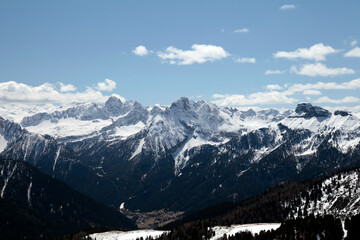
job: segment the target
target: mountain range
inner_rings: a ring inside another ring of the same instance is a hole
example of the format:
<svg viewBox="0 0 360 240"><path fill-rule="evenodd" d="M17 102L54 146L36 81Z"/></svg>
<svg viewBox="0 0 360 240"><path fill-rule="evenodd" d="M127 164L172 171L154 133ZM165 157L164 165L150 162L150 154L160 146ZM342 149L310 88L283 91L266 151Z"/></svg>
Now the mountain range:
<svg viewBox="0 0 360 240"><path fill-rule="evenodd" d="M222 201L238 201L258 194L268 188L282 182L304 180L328 175L338 170L360 165L360 114L344 110L331 112L323 108L306 103L298 104L295 110L265 109L261 110L251 109L245 111L238 108L221 108L210 102L204 101L192 101L186 98L181 98L168 106L145 107L135 101L124 101L112 95L105 104L87 103L76 103L65 106L57 106L45 111L24 111L4 107L0 107L0 157L5 159L22 160L34 166L43 172L66 183L75 189L107 205L118 207L124 202L126 208L147 211L163 208L173 210L191 212Z"/></svg>

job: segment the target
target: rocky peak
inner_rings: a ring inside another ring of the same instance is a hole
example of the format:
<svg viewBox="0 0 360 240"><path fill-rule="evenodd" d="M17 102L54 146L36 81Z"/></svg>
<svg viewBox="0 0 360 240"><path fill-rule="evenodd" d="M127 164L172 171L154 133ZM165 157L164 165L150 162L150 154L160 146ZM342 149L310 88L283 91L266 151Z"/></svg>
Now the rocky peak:
<svg viewBox="0 0 360 240"><path fill-rule="evenodd" d="M218 107L214 104L213 103L202 100L203 101L199 101L197 102L199 106L199 107L202 111L210 113L214 113L218 114L219 112L219 107Z"/></svg>
<svg viewBox="0 0 360 240"><path fill-rule="evenodd" d="M45 120L49 120L51 118L50 114L46 113L37 113L37 114L30 116L25 116L22 120L21 122L22 126L28 127L26 126L31 126L39 124L41 121Z"/></svg>
<svg viewBox="0 0 360 240"><path fill-rule="evenodd" d="M141 103L140 103L136 101L129 101L126 103L129 103L128 106L129 104L129 108L130 107L134 109L139 109L137 110L141 109L142 112L144 109L144 108ZM125 105L126 105L128 104L124 104Z"/></svg>
<svg viewBox="0 0 360 240"><path fill-rule="evenodd" d="M331 113L327 110L323 108L316 106L314 106L310 103L302 103L298 104L295 110L295 111L299 116L300 117L308 118L315 117L330 117L331 115Z"/></svg>
<svg viewBox="0 0 360 240"><path fill-rule="evenodd" d="M112 96L105 102L105 106L108 112L114 115L118 115L122 110L123 106L123 102L118 98L116 96Z"/></svg>
<svg viewBox="0 0 360 240"><path fill-rule="evenodd" d="M241 111L241 116L242 118L246 118L255 117L257 115L255 111L252 109L250 109L246 111Z"/></svg>
<svg viewBox="0 0 360 240"><path fill-rule="evenodd" d="M0 135L4 135L5 139L9 139L16 136L20 135L24 131L19 124L16 123L12 121L4 119L5 118L0 117Z"/></svg>
<svg viewBox="0 0 360 240"><path fill-rule="evenodd" d="M163 112L164 110L160 107L162 106L155 105L155 106L151 108L150 113L150 115L157 115Z"/></svg>
<svg viewBox="0 0 360 240"><path fill-rule="evenodd" d="M340 115L344 117L347 116L351 116L351 114L349 112L341 110L336 110L334 113L334 115Z"/></svg>
<svg viewBox="0 0 360 240"><path fill-rule="evenodd" d="M83 106L85 107L79 111L75 117L80 119L83 120L103 119L107 119L109 117L107 112L104 110L102 106L96 104L96 103L92 103L88 105Z"/></svg>
<svg viewBox="0 0 360 240"><path fill-rule="evenodd" d="M185 110L189 110L191 107L191 103L189 99L185 97L181 97L181 98L173 103L172 103L170 108L176 108Z"/></svg>

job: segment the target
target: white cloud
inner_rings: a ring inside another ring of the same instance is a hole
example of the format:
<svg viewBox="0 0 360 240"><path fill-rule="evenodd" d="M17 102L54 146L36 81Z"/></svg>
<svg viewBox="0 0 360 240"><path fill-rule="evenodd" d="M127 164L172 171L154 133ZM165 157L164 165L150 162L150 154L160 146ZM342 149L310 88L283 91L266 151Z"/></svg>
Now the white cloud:
<svg viewBox="0 0 360 240"><path fill-rule="evenodd" d="M116 82L112 80L108 79L105 79L104 82L99 82L98 81L97 86L96 88L101 91L111 91L115 89L116 87Z"/></svg>
<svg viewBox="0 0 360 240"><path fill-rule="evenodd" d="M148 50L148 48L147 50L145 46L140 45L136 47L132 52L134 54L140 56L144 56L148 55L151 51Z"/></svg>
<svg viewBox="0 0 360 240"><path fill-rule="evenodd" d="M76 87L74 85L70 84L65 84L61 82L59 82L60 87L60 91L63 92L71 92L76 90Z"/></svg>
<svg viewBox="0 0 360 240"><path fill-rule="evenodd" d="M327 103L338 104L351 103L355 103L360 102L360 98L352 96L348 96L341 99L332 99L326 96L322 97L318 98L320 99L315 100L316 103Z"/></svg>
<svg viewBox="0 0 360 240"><path fill-rule="evenodd" d="M212 97L216 99L221 98L227 97L225 96L227 95L219 94L213 94Z"/></svg>
<svg viewBox="0 0 360 240"><path fill-rule="evenodd" d="M0 83L0 102L6 104L34 104L60 103L83 102L105 102L109 96L105 96L99 91L89 88L82 92L62 92L57 90L54 85L47 83L34 87L29 85L12 81ZM119 96L118 97L125 100L125 99Z"/></svg>
<svg viewBox="0 0 360 240"><path fill-rule="evenodd" d="M355 47L355 48L351 50L344 55L346 57L360 57L360 49L359 47Z"/></svg>
<svg viewBox="0 0 360 240"><path fill-rule="evenodd" d="M211 62L225 58L231 55L226 52L221 46L193 44L191 48L193 50L183 50L176 48L172 46L168 47L165 52L158 52L159 57L164 60L168 60L170 64L187 65L198 63Z"/></svg>
<svg viewBox="0 0 360 240"><path fill-rule="evenodd" d="M270 85L266 85L266 89L271 90L280 90L284 88L277 84L268 84Z"/></svg>
<svg viewBox="0 0 360 240"><path fill-rule="evenodd" d="M237 58L236 60L235 58L235 62L242 63L256 63L256 59L254 58Z"/></svg>
<svg viewBox="0 0 360 240"><path fill-rule="evenodd" d="M303 95L321 95L322 94L321 91L309 89L310 90L307 90L303 91Z"/></svg>
<svg viewBox="0 0 360 240"><path fill-rule="evenodd" d="M284 74L285 72L286 71L276 70L266 70L265 73L267 75L272 75L276 74L277 75Z"/></svg>
<svg viewBox="0 0 360 240"><path fill-rule="evenodd" d="M215 94L214 93L213 98L217 100L212 101L217 105L224 106L239 106L258 105L281 104L289 104L297 102L297 99L292 98L287 96L287 93L283 92L275 91L271 91L269 92L259 92L248 95L248 96L236 94L232 95L225 95Z"/></svg>
<svg viewBox="0 0 360 240"><path fill-rule="evenodd" d="M277 84L272 84L266 85L266 89L271 91L253 93L248 95L236 94L231 95L223 94L213 94L212 97L214 103L222 106L252 106L256 105L279 104L290 104L302 101L292 97L298 93L302 93L307 100L311 102L310 96L318 96L323 94L320 90L353 90L360 89L360 78L345 82L340 83L332 82L321 82L305 84L300 84L284 85L283 87ZM331 99L325 96L316 100L317 103L330 103L335 104L360 102L358 97L346 97L342 99Z"/></svg>
<svg viewBox="0 0 360 240"><path fill-rule="evenodd" d="M276 58L299 59L297 58L305 59L309 60L322 61L326 60L326 56L330 54L332 54L338 52L338 50L336 50L330 46L326 46L322 43L319 43L314 45L307 49L308 48L300 48L294 51L290 52L283 51L279 51L272 55Z"/></svg>
<svg viewBox="0 0 360 240"><path fill-rule="evenodd" d="M243 29L238 29L234 30L234 33L246 33L250 31L248 28L241 28Z"/></svg>
<svg viewBox="0 0 360 240"><path fill-rule="evenodd" d="M305 84L295 84L291 85L288 89L288 91L293 92L303 92L303 91L316 89L317 90L353 90L360 89L360 78L356 79L355 79L348 82L339 83L333 82L321 82Z"/></svg>
<svg viewBox="0 0 360 240"><path fill-rule="evenodd" d="M339 105L337 106L326 106L322 107L332 112L333 112L337 110L344 110L352 112L360 112L360 105L355 106L351 106Z"/></svg>
<svg viewBox="0 0 360 240"><path fill-rule="evenodd" d="M291 66L290 72L295 73L299 75L301 75L313 77L319 76L324 77L329 77L327 76L334 77L340 75L353 74L356 72L352 69L346 68L345 67L339 68L329 68L325 65L320 63L317 63L313 64L308 64L302 65L299 69L295 66Z"/></svg>
<svg viewBox="0 0 360 240"><path fill-rule="evenodd" d="M353 40L350 44L352 46L353 46L357 45L358 41L357 40Z"/></svg>
<svg viewBox="0 0 360 240"><path fill-rule="evenodd" d="M295 9L295 5L291 4L285 4L287 5L282 5L280 8L280 10L284 10Z"/></svg>

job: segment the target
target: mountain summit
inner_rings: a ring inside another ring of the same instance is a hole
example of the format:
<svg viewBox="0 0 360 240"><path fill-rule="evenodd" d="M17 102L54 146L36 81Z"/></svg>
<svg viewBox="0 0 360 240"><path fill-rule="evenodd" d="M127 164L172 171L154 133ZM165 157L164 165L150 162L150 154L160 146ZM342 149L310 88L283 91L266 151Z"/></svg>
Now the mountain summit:
<svg viewBox="0 0 360 240"><path fill-rule="evenodd" d="M331 115L331 113L327 110L323 108L316 106L312 106L312 104L308 103L301 103L299 104L298 104L295 110L296 113L305 118L318 117L330 117Z"/></svg>

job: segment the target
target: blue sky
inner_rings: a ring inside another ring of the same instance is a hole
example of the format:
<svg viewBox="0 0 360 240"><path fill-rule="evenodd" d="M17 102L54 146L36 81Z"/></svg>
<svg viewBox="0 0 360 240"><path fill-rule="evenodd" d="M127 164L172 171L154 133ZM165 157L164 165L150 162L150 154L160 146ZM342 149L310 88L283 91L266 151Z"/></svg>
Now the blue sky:
<svg viewBox="0 0 360 240"><path fill-rule="evenodd" d="M114 1L14 1L0 1L0 102L5 103L23 102L40 103L87 100L102 101L112 94L117 94L126 98L139 101L144 105L169 104L183 95L193 99L205 99L224 106L294 107L298 102L309 101L322 106L343 106L354 107L360 105L360 82L359 78L360 64L360 27L360 0L337 1L312 1L308 0L296 1L265 0L260 1Z"/></svg>

